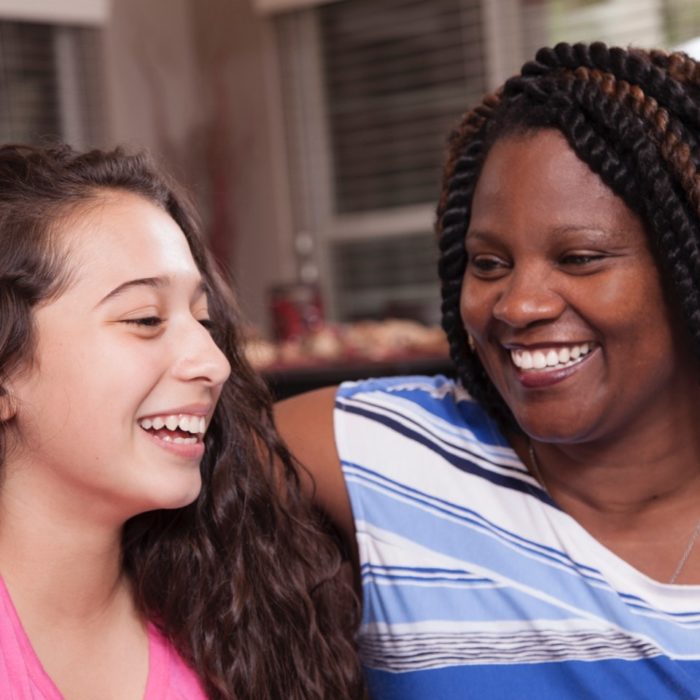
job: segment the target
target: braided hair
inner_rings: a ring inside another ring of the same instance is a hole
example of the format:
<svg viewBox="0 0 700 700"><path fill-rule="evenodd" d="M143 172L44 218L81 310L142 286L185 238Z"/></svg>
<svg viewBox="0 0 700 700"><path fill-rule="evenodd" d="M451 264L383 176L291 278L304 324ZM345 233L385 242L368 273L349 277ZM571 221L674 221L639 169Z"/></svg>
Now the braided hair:
<svg viewBox="0 0 700 700"><path fill-rule="evenodd" d="M544 48L513 77L472 111L468 112L450 136L436 223L440 249L439 270L442 294L442 322L459 379L475 399L509 427L516 428L515 421L469 344L460 313L460 294L467 263L464 241L470 222L472 198L483 163L494 141L505 136L529 133L542 128L558 128L578 157L644 221L653 253L670 296L680 307L696 352L700 355L700 134L700 65L684 53L611 47L599 42L588 45L560 43L553 48Z"/></svg>

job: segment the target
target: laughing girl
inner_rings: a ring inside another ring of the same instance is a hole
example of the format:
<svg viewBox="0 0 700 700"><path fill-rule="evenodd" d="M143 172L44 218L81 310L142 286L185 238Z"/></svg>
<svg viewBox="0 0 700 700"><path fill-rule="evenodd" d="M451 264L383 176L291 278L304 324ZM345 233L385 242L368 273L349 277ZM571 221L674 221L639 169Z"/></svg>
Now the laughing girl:
<svg viewBox="0 0 700 700"><path fill-rule="evenodd" d="M0 148L0 429L2 468L0 491L0 696L15 699L195 700L201 698L299 700L360 697L359 683L352 650L352 598L336 577L339 561L301 497L297 474L273 430L265 391L242 357L231 295L211 265L187 201L145 158L117 151L78 154L68 149Z"/></svg>

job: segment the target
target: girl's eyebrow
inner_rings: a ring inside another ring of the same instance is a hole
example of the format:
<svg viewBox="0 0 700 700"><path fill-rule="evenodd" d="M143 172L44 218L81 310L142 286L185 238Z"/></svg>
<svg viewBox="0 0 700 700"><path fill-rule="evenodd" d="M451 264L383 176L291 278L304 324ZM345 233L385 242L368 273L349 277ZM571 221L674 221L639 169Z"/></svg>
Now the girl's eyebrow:
<svg viewBox="0 0 700 700"><path fill-rule="evenodd" d="M131 288L143 286L154 288L162 288L172 283L169 277L151 277L147 278L140 278L127 281L119 285L107 294L96 304L95 309L109 300L122 294ZM202 279L194 292L198 295L207 294L207 286Z"/></svg>
<svg viewBox="0 0 700 700"><path fill-rule="evenodd" d="M107 301L116 297L122 294L129 289L134 287L145 286L155 288L160 288L169 284L169 279L165 277L153 277L149 278L140 278L124 282L112 290L99 301L95 308L98 307Z"/></svg>

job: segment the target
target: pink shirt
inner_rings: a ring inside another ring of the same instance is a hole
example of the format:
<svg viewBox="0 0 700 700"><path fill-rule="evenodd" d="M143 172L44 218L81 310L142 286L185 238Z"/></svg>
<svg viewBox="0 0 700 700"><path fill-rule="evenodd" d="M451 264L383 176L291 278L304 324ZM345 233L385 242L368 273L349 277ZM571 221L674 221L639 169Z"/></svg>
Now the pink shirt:
<svg viewBox="0 0 700 700"><path fill-rule="evenodd" d="M63 700L61 693L46 673L34 651L20 621L4 582L0 579L0 697L4 700ZM155 627L148 625L149 651L149 668L144 700L206 700L206 696L196 675L182 660L169 643Z"/></svg>

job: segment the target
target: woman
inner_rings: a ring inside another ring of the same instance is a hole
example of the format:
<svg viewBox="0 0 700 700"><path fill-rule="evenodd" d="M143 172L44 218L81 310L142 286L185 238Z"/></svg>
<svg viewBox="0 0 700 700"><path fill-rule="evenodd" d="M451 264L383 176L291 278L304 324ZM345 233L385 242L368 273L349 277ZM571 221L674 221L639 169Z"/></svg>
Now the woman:
<svg viewBox="0 0 700 700"><path fill-rule="evenodd" d="M700 451L700 101L700 66L683 54L609 48L601 43L544 49L500 90L468 114L451 138L438 217L444 324L459 380L419 377L363 381L280 404L278 424L294 453L316 476L319 500L351 543L365 601L360 643L373 698L655 698L700 698ZM302 430L305 423L324 430L311 442Z"/></svg>
<svg viewBox="0 0 700 700"><path fill-rule="evenodd" d="M0 694L3 698L238 699L361 697L351 641L352 596L336 576L340 562L300 495L298 477L273 430L266 393L242 357L230 293L213 269L187 202L145 158L117 151L78 154L65 147L42 149L9 146L0 149L0 342L2 469L0 499Z"/></svg>

